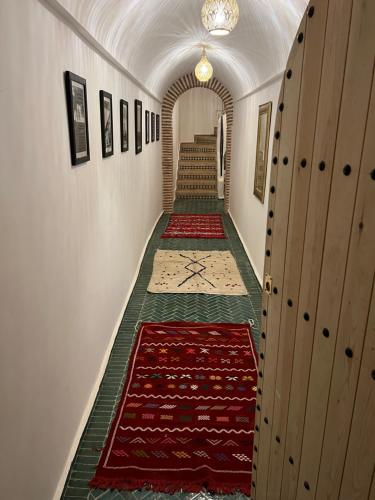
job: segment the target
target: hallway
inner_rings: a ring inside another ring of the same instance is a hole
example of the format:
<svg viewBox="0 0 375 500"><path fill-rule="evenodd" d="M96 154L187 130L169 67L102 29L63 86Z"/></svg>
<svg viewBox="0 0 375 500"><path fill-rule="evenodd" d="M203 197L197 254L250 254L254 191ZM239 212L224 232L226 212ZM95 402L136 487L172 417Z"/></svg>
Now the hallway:
<svg viewBox="0 0 375 500"><path fill-rule="evenodd" d="M251 330L256 346L259 346L261 303L261 290L229 214L222 214L227 239L161 239L170 216L165 214L159 220L147 248L135 286L120 326L99 392L71 468L62 498L66 500L81 499L144 499L166 499L172 496L149 492L120 492L96 490L89 490L88 483L92 478L112 420L116 403L121 395L123 381L134 336L141 322L191 321L202 322L245 323L251 321L252 326ZM230 250L235 258L248 292L248 296L241 296L194 294L154 294L146 291L152 272L154 252L158 249L190 250ZM223 202L204 200L175 200L175 212L198 213L223 212ZM190 494L173 494L173 498L187 499L198 498L212 498L209 494ZM226 498L237 499L245 499L243 495L232 495ZM222 498L217 495L213 498Z"/></svg>
<svg viewBox="0 0 375 500"><path fill-rule="evenodd" d="M0 500L199 500L203 499L258 500L375 500L375 0L0 0L0 107L2 111L0 142Z"/></svg>

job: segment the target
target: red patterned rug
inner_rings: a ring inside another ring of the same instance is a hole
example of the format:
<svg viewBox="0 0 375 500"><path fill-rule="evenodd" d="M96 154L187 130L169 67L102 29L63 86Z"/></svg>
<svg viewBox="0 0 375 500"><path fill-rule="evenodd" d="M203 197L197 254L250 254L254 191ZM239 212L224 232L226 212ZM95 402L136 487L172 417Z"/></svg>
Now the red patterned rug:
<svg viewBox="0 0 375 500"><path fill-rule="evenodd" d="M94 477L90 483L91 487L129 490L147 488L154 491L172 493L179 490L194 492L205 490L215 493L233 493L237 491L250 495L257 375L257 356L249 326L245 324L173 323L143 323L138 331L129 361L128 370L122 396Z"/></svg>
<svg viewBox="0 0 375 500"><path fill-rule="evenodd" d="M226 238L224 232L221 214L188 214L184 213L178 214L171 214L168 225L162 238L209 238L222 239Z"/></svg>

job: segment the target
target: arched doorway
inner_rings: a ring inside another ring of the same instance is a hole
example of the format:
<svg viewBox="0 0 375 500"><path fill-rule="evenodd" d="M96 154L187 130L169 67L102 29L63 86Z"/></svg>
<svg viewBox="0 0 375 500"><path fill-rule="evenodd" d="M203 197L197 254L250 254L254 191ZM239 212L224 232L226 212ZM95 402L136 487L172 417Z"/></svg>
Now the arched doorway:
<svg viewBox="0 0 375 500"><path fill-rule="evenodd" d="M199 82L192 73L178 79L168 90L163 100L162 109L162 160L163 182L163 208L165 212L170 213L173 211L174 190L173 183L173 122L172 118L174 105L179 97L188 90L197 87L203 87L213 91L222 99L227 119L226 150L226 166L224 192L224 207L227 212L229 205L230 175L231 153L233 114L233 100L230 93L223 84L218 81L215 77L206 83Z"/></svg>

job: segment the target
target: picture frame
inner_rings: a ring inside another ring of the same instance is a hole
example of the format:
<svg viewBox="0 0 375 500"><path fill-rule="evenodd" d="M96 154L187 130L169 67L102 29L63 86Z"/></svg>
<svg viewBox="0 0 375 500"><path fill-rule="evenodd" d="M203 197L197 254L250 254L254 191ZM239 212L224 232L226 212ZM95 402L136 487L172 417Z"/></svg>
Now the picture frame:
<svg viewBox="0 0 375 500"><path fill-rule="evenodd" d="M151 112L151 142L154 142L155 140L155 113L153 112Z"/></svg>
<svg viewBox="0 0 375 500"><path fill-rule="evenodd" d="M121 152L127 152L129 149L128 118L128 103L126 100L122 99L120 101L120 130L121 148Z"/></svg>
<svg viewBox="0 0 375 500"><path fill-rule="evenodd" d="M150 113L147 109L145 112L145 143L148 144L150 140Z"/></svg>
<svg viewBox="0 0 375 500"><path fill-rule="evenodd" d="M159 141L160 139L160 115L158 114L156 114L156 141Z"/></svg>
<svg viewBox="0 0 375 500"><path fill-rule="evenodd" d="M259 106L258 119L257 141L256 154L254 180L254 185L253 194L261 201L262 205L264 202L267 174L268 155L270 130L272 107L272 102L268 102Z"/></svg>
<svg viewBox="0 0 375 500"><path fill-rule="evenodd" d="M108 157L114 154L113 137L113 119L112 98L112 94L102 90L100 90L100 106L101 128L102 152L102 158Z"/></svg>
<svg viewBox="0 0 375 500"><path fill-rule="evenodd" d="M89 131L88 122L87 93L86 80L83 78L69 71L64 72L67 107L69 133L71 160L72 165L74 166L90 161Z"/></svg>
<svg viewBox="0 0 375 500"><path fill-rule="evenodd" d="M139 99L135 99L134 103L135 111L134 124L135 122L135 153L138 154L142 152L142 103Z"/></svg>

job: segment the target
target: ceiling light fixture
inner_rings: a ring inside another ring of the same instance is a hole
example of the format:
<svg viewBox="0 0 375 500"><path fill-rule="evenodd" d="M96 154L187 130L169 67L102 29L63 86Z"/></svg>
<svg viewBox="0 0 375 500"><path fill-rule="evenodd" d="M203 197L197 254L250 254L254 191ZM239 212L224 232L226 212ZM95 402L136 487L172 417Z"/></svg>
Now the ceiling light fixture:
<svg viewBox="0 0 375 500"><path fill-rule="evenodd" d="M202 82L207 82L212 77L213 73L213 68L209 61L208 60L206 55L205 48L203 48L202 51L202 55L200 60L196 66L195 69L195 75L198 80Z"/></svg>
<svg viewBox="0 0 375 500"><path fill-rule="evenodd" d="M223 36L228 34L233 30L237 23L239 18L239 8L236 0L205 0L201 13L202 21L207 30L213 35L218 36Z"/></svg>

